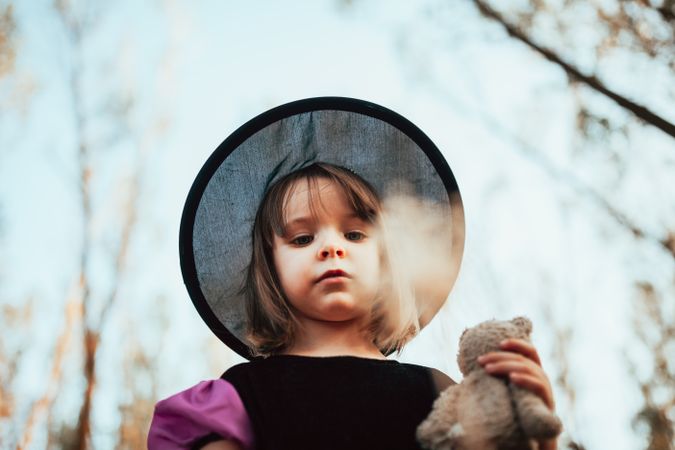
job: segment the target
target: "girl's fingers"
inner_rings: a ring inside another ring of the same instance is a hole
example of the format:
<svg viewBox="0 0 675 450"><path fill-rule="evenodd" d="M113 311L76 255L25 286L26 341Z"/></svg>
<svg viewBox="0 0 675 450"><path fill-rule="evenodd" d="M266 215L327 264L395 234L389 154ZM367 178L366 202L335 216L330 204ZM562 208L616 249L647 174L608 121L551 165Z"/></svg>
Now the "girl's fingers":
<svg viewBox="0 0 675 450"><path fill-rule="evenodd" d="M542 440L538 441L538 450L556 450L557 448L557 440L558 439L555 438L548 440Z"/></svg>
<svg viewBox="0 0 675 450"><path fill-rule="evenodd" d="M499 376L508 376L512 383L530 391L541 398L550 410L554 410L554 403L551 385L541 366L541 362L537 350L530 342L520 339L506 339L500 345L501 351L487 353L479 357L478 361L489 374Z"/></svg>
<svg viewBox="0 0 675 450"><path fill-rule="evenodd" d="M541 361L539 357L538 353L535 347L529 342L522 339L517 339L513 338L511 339L506 339L500 343L500 348L503 350L513 352L520 354L529 359L533 361L541 367Z"/></svg>
<svg viewBox="0 0 675 450"><path fill-rule="evenodd" d="M489 364L505 363L509 363L526 365L529 367L536 368L541 370L541 366L534 361L520 354L511 352L493 352L483 355L478 358L478 363L484 367Z"/></svg>
<svg viewBox="0 0 675 450"><path fill-rule="evenodd" d="M508 375L513 372L521 373L541 377L541 369L534 364L525 360L522 361L518 360L504 360L506 361L492 362L487 364L483 367L487 372L493 375Z"/></svg>
<svg viewBox="0 0 675 450"><path fill-rule="evenodd" d="M509 376L510 381L514 384L530 391L534 393L541 398L550 410L554 410L554 403L550 387L540 378L523 373L517 372L511 372Z"/></svg>
<svg viewBox="0 0 675 450"><path fill-rule="evenodd" d="M553 411L554 405L552 390L548 379L542 368L533 361L519 354L507 352L497 352L486 354L480 361L487 373L496 376L508 376L511 382L531 391L541 398L548 407Z"/></svg>
<svg viewBox="0 0 675 450"><path fill-rule="evenodd" d="M520 354L511 352L504 351L502 352L493 352L487 353L483 355L478 358L478 362L482 365L489 363L503 361L528 361L529 359L524 356Z"/></svg>

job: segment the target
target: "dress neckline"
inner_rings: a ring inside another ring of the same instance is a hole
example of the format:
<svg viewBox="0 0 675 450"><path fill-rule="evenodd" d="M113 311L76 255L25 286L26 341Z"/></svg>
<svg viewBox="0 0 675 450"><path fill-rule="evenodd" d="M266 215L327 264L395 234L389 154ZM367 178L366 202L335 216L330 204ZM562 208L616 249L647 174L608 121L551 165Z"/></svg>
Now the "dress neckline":
<svg viewBox="0 0 675 450"><path fill-rule="evenodd" d="M358 361L374 363L382 363L384 364L389 363L398 364L398 361L389 359L368 358L359 356L349 355L319 356L313 356L290 354L275 354L265 358L269 360L274 359L279 360L284 359L300 361L316 361L325 362L342 360L347 361Z"/></svg>

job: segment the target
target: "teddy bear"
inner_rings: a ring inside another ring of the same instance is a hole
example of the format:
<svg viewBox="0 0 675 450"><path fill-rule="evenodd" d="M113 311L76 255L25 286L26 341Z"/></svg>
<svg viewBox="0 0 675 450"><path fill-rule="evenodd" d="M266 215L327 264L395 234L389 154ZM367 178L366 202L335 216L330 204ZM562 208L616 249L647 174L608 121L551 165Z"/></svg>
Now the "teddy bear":
<svg viewBox="0 0 675 450"><path fill-rule="evenodd" d="M458 363L463 376L462 383L448 387L436 400L429 415L417 428L417 439L424 448L434 450L527 450L536 449L534 440L554 438L561 432L562 426L558 417L546 407L542 399L532 392L511 384L508 379L489 375L478 362L477 358L486 353L500 350L499 345L502 340L508 338L519 338L529 341L532 328L532 322L524 317L517 317L509 321L486 321L464 331L460 338Z"/></svg>

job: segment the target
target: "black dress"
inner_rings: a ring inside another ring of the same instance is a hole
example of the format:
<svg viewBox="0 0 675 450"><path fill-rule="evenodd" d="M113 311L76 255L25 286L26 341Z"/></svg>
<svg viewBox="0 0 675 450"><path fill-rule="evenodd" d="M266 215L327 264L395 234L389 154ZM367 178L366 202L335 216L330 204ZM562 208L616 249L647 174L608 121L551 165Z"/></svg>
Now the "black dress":
<svg viewBox="0 0 675 450"><path fill-rule="evenodd" d="M439 370L390 360L378 360L348 356L326 357L310 357L290 355L279 355L233 366L220 377L233 385L241 398L252 424L257 450L300 450L304 449L323 450L411 450L420 448L415 439L416 428L427 416L435 399L443 389L454 382Z"/></svg>

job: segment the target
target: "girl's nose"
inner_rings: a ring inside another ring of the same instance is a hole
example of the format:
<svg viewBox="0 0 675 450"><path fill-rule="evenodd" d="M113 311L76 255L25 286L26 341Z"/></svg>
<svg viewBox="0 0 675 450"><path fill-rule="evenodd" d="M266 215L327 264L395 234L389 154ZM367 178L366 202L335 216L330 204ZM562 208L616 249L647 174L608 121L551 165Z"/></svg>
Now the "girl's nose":
<svg viewBox="0 0 675 450"><path fill-rule="evenodd" d="M318 255L320 259L337 258L341 259L345 257L346 253L345 249L341 246L336 244L326 243L319 249L319 253Z"/></svg>

